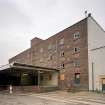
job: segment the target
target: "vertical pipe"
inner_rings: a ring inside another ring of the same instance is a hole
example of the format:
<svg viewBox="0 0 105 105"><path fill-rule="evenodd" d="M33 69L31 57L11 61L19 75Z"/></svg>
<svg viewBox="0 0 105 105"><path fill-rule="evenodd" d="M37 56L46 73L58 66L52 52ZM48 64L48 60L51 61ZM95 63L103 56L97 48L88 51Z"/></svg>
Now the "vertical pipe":
<svg viewBox="0 0 105 105"><path fill-rule="evenodd" d="M92 89L94 92L94 63L92 61Z"/></svg>
<svg viewBox="0 0 105 105"><path fill-rule="evenodd" d="M31 45L30 54L30 60L31 66L33 64L32 61L32 47Z"/></svg>
<svg viewBox="0 0 105 105"><path fill-rule="evenodd" d="M57 39L56 40L56 69L58 69L58 50Z"/></svg>

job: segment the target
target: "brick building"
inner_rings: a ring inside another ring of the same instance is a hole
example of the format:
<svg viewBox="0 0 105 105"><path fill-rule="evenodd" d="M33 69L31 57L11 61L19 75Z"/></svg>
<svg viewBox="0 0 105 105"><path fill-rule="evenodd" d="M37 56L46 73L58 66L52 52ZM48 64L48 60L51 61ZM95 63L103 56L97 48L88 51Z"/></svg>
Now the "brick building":
<svg viewBox="0 0 105 105"><path fill-rule="evenodd" d="M97 23L91 16L89 13L89 16L73 25L56 34L49 38L45 40L40 39L36 37L35 38L31 40L31 47L27 50L21 53L10 59L9 58L9 63L16 62L24 64L30 64L34 66L38 66L52 68L60 70L59 77L58 75L59 83L59 87L63 89L71 89L69 88L83 89L88 90L88 89L92 90L96 90L97 88L97 87L93 89L92 86L93 82L95 85L95 81L94 80L96 79L95 76L93 81L92 77L91 68L91 63L92 61L90 59L92 55L91 53L91 49L95 49L95 48L103 46L101 43L100 46L94 46L94 43L98 43L97 38L99 37L95 37L95 34L102 34L102 37L100 38L100 42L104 37L105 32L102 29ZM99 33L96 31L101 30ZM93 29L96 32L92 32ZM103 33L101 32L102 30L103 32Z"/></svg>

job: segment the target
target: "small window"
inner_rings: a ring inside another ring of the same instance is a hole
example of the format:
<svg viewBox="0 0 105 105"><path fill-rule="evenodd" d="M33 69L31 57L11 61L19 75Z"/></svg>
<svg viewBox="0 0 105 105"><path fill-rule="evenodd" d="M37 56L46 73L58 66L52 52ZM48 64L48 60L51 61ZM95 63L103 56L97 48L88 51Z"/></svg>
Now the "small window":
<svg viewBox="0 0 105 105"><path fill-rule="evenodd" d="M74 67L79 67L80 65L80 61L78 60L74 60Z"/></svg>
<svg viewBox="0 0 105 105"><path fill-rule="evenodd" d="M59 45L63 45L64 43L64 38L62 38L61 40L60 38Z"/></svg>
<svg viewBox="0 0 105 105"><path fill-rule="evenodd" d="M75 82L76 84L80 84L80 73L75 73Z"/></svg>
<svg viewBox="0 0 105 105"><path fill-rule="evenodd" d="M64 49L64 44L60 45L59 44L59 49L62 50Z"/></svg>
<svg viewBox="0 0 105 105"><path fill-rule="evenodd" d="M48 50L51 50L52 48L52 44L49 44L48 46Z"/></svg>
<svg viewBox="0 0 105 105"><path fill-rule="evenodd" d="M61 51L60 54L61 57L65 56L64 55L64 51Z"/></svg>
<svg viewBox="0 0 105 105"><path fill-rule="evenodd" d="M80 48L76 47L75 49L74 47L74 53L76 53L80 52Z"/></svg>
<svg viewBox="0 0 105 105"><path fill-rule="evenodd" d="M43 62L43 58L41 58L39 59L40 63Z"/></svg>
<svg viewBox="0 0 105 105"><path fill-rule="evenodd" d="M61 69L64 69L64 65L65 66L63 62L61 65Z"/></svg>
<svg viewBox="0 0 105 105"><path fill-rule="evenodd" d="M48 60L52 60L53 58L53 56L51 55L49 55Z"/></svg>
<svg viewBox="0 0 105 105"><path fill-rule="evenodd" d="M40 48L40 53L43 53L43 48Z"/></svg>
<svg viewBox="0 0 105 105"><path fill-rule="evenodd" d="M80 33L79 32L75 32L74 34L74 38L75 40L79 38L80 38Z"/></svg>

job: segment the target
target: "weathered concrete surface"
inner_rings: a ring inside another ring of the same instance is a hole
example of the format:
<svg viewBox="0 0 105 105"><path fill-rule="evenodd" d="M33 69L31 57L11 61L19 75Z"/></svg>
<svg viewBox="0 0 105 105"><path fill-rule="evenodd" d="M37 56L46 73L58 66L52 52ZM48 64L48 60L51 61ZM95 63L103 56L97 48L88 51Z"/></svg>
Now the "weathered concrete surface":
<svg viewBox="0 0 105 105"><path fill-rule="evenodd" d="M0 93L0 105L105 105L105 94L94 93L86 92L71 93L69 92L70 93L58 91L56 92L45 93L35 94L30 93L26 94L15 94L9 95L11 94L6 94Z"/></svg>

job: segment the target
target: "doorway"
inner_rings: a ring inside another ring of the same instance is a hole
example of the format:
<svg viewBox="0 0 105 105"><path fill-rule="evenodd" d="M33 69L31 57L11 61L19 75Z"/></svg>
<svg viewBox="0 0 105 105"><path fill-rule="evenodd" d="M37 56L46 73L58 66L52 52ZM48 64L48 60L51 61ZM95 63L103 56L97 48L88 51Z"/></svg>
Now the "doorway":
<svg viewBox="0 0 105 105"><path fill-rule="evenodd" d="M105 93L105 78L103 78L102 81L102 91L104 91Z"/></svg>

